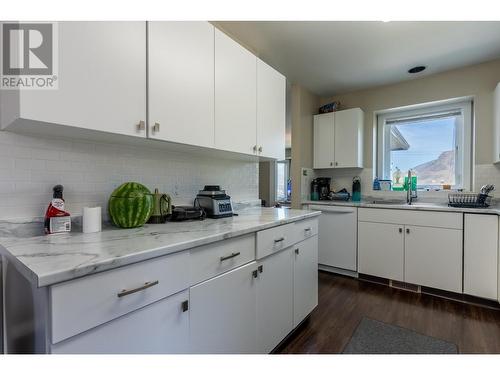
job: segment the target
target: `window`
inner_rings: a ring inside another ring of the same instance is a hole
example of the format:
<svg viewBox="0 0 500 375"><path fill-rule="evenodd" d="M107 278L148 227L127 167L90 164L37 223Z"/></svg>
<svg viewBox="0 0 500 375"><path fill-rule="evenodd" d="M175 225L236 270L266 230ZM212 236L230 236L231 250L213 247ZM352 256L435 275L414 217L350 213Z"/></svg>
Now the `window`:
<svg viewBox="0 0 500 375"><path fill-rule="evenodd" d="M420 106L416 109L391 110L378 115L378 157L377 174L380 179L392 180L394 190L401 189L407 172L411 169L417 177L417 188L433 190L442 189L444 185L450 185L452 189L470 189L471 185L472 101L461 101Z"/></svg>
<svg viewBox="0 0 500 375"><path fill-rule="evenodd" d="M276 164L276 198L278 202L289 202L291 199L291 190L290 169L290 161L291 160L287 159L282 161L278 161Z"/></svg>

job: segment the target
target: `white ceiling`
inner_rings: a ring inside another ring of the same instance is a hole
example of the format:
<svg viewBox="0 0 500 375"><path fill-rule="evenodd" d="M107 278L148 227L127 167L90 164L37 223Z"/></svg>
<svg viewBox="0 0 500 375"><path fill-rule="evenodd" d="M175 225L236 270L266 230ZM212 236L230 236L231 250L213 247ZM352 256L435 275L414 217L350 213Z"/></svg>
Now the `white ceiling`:
<svg viewBox="0 0 500 375"><path fill-rule="evenodd" d="M284 74L292 82L301 84L322 97L406 80L498 58L500 57L500 22L370 22L310 21L306 22L276 21L240 22L232 21L215 23L256 53L265 61ZM429 68L422 73L409 75L406 70L417 65L425 65Z"/></svg>

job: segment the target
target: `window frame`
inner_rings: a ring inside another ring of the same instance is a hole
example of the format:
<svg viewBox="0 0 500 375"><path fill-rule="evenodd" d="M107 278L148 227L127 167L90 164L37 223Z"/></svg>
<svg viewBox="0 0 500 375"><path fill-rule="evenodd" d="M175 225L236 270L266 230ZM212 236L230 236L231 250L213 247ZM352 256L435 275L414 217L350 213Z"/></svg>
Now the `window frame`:
<svg viewBox="0 0 500 375"><path fill-rule="evenodd" d="M399 120L407 118L417 118L421 116L435 114L458 111L462 113L456 125L455 156L455 185L457 189L469 190L472 188L473 144L473 98L461 98L444 101L430 103L413 106L397 108L377 113L376 149L377 151L376 175L384 178L386 169L390 167L390 150L386 150L386 145L390 140L390 132L385 131L387 121ZM427 187L419 187L424 191Z"/></svg>

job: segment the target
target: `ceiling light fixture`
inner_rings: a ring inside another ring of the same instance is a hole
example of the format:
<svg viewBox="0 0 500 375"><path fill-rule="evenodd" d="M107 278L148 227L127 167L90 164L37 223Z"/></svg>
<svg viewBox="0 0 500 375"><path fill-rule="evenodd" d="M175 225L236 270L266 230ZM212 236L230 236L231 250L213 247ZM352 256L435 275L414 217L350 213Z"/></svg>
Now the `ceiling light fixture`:
<svg viewBox="0 0 500 375"><path fill-rule="evenodd" d="M419 73L425 70L426 68L426 66L416 66L408 70L408 73L412 74Z"/></svg>

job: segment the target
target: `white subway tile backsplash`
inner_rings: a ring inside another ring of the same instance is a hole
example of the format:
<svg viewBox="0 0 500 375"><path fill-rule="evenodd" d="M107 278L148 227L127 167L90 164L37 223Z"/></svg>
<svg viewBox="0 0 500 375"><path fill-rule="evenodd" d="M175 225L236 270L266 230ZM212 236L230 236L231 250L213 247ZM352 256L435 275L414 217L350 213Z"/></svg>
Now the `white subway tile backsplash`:
<svg viewBox="0 0 500 375"><path fill-rule="evenodd" d="M220 184L232 197L234 201L258 200L258 163L212 158L162 150L112 144L52 138L40 138L0 131L0 219L27 218L43 215L52 193L52 187L57 184L64 184L67 209L74 215L80 215L84 206L103 206L103 213L107 213L107 202L112 191L123 182L136 181L144 184L152 190L157 187L172 196L175 204L191 204L197 192L206 184Z"/></svg>

